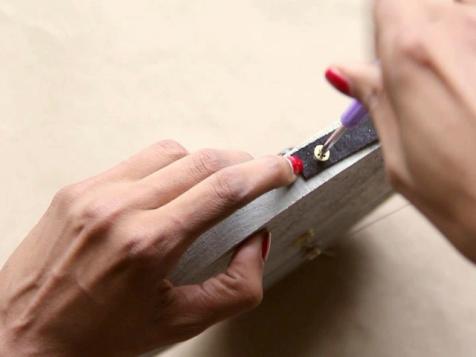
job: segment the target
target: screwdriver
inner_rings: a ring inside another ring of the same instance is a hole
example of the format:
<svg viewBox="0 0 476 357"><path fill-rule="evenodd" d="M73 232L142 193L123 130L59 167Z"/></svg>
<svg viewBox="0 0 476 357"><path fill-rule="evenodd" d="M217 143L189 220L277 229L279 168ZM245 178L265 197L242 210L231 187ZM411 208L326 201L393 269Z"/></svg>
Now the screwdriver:
<svg viewBox="0 0 476 357"><path fill-rule="evenodd" d="M341 123L340 127L335 130L326 141L320 150L320 156L324 157L329 151L339 140L346 132L349 129L351 129L357 126L368 117L368 112L364 105L355 99L341 117Z"/></svg>

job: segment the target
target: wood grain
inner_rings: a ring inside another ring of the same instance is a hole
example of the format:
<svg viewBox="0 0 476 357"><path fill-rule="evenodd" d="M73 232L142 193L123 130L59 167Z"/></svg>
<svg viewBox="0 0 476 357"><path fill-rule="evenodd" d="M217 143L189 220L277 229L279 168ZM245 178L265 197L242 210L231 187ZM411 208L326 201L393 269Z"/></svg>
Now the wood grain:
<svg viewBox="0 0 476 357"><path fill-rule="evenodd" d="M297 267L306 260L306 253L311 245L316 249L323 251L339 236L380 203L390 194L391 190L384 177L383 163L379 144L363 150L307 181L300 179L290 187L275 190L266 194L240 210L207 232L196 241L182 258L170 279L177 284L197 283L225 269L234 248L253 233L265 227L272 232L273 238L272 248L265 272L265 285L269 286ZM307 239L307 250L295 243L295 240L311 231L313 236Z"/></svg>

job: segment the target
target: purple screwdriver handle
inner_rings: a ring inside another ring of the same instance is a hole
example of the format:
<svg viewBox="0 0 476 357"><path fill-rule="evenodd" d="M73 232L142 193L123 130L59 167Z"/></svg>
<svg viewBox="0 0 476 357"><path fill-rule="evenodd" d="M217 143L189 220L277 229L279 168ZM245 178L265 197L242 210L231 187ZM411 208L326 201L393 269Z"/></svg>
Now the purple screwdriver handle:
<svg viewBox="0 0 476 357"><path fill-rule="evenodd" d="M341 124L345 127L349 129L353 128L360 124L368 115L367 109L358 101L354 99L354 101L345 113L341 116Z"/></svg>

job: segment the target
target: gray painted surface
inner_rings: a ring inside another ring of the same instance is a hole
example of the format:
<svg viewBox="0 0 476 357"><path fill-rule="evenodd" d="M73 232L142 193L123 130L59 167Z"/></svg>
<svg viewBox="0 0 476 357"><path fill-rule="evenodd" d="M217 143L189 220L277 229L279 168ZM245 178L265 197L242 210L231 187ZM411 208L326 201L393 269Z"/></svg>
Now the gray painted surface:
<svg viewBox="0 0 476 357"><path fill-rule="evenodd" d="M321 250L325 250L334 240L385 199L391 191L385 180L381 152L378 145L374 145L337 164L319 175L307 181L300 179L289 187L275 190L264 195L240 210L207 232L195 242L182 258L171 278L177 284L197 283L219 272L224 270L235 247L253 233L264 227L271 231L273 235L272 250L265 270L265 285L269 286L294 269L306 260L304 248L294 243L297 238L312 230L314 236L307 242L308 250L310 244Z"/></svg>

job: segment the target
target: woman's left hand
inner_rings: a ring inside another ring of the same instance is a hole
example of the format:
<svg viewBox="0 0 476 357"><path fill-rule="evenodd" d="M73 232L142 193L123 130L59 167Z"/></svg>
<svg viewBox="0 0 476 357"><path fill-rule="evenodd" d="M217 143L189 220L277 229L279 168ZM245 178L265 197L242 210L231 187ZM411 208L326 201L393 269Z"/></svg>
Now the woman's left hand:
<svg viewBox="0 0 476 357"><path fill-rule="evenodd" d="M17 249L0 272L0 356L131 356L194 336L213 324L254 307L261 302L263 265L269 248L270 238L265 232L256 234L239 247L226 271L198 285L174 286L167 278L186 249L205 231L240 207L269 190L292 183L296 178L287 159L278 155L255 159L243 152L206 149L190 154L180 144L169 140L153 145L104 173L60 190L42 219Z"/></svg>

